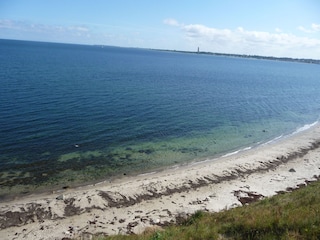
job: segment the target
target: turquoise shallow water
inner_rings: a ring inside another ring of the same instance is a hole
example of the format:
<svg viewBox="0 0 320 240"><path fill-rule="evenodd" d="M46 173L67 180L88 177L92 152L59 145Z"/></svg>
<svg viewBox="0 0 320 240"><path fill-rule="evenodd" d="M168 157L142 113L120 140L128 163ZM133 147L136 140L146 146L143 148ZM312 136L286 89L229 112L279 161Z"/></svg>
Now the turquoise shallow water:
<svg viewBox="0 0 320 240"><path fill-rule="evenodd" d="M165 167L210 158L262 143L283 135L288 134L305 125L318 121L320 110L320 65L312 64L248 59L217 56L110 47L90 46L0 40L1 57L0 88L0 173L1 193L3 197L13 194L20 194L39 190L84 184L123 175L135 174L152 171Z"/></svg>

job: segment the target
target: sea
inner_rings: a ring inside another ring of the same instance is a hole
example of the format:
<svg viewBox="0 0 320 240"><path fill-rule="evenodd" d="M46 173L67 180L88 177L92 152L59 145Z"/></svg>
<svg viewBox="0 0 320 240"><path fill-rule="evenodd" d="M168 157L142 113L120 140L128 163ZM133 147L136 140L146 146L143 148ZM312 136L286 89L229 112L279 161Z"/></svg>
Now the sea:
<svg viewBox="0 0 320 240"><path fill-rule="evenodd" d="M244 150L284 137L314 124L320 119L320 65L295 62L245 58L181 52L93 45L82 45L6 40L0 40L0 200L15 196L22 196L34 193L76 187L127 176L143 174L219 157Z"/></svg>

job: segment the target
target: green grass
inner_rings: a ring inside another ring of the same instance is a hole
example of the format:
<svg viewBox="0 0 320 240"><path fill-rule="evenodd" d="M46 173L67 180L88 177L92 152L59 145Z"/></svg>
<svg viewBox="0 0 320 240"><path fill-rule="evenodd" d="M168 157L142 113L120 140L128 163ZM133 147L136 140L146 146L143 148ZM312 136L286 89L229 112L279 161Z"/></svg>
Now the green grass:
<svg viewBox="0 0 320 240"><path fill-rule="evenodd" d="M308 185L310 186L295 191L291 193L282 194L254 203L250 205L216 213L197 212L182 224L167 227L162 230L152 231L147 231L141 235L98 237L94 240L129 240L140 239L151 240L174 239L191 239L195 240L199 239L229 239L227 240L236 239L306 239L320 239L320 181Z"/></svg>

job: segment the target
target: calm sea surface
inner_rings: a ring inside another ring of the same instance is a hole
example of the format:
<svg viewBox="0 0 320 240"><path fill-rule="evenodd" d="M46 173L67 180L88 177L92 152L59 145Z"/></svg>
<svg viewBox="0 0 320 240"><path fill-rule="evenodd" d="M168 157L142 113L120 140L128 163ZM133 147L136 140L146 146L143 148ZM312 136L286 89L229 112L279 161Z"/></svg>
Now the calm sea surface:
<svg viewBox="0 0 320 240"><path fill-rule="evenodd" d="M0 173L1 197L70 186L108 179L124 174L128 175L149 172L169 166L208 159L260 144L293 132L305 125L316 122L320 115L320 65L266 60L260 60L137 49L0 40Z"/></svg>

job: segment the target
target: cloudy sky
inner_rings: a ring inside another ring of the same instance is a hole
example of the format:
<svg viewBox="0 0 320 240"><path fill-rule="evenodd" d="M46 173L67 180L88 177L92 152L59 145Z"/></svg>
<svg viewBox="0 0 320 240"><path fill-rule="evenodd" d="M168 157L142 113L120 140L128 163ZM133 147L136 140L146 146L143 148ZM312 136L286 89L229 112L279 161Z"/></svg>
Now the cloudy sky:
<svg viewBox="0 0 320 240"><path fill-rule="evenodd" d="M310 58L320 59L320 0L183 0L69 0L0 0L0 38L84 44L98 44L118 46L194 51L200 46L200 51L285 57Z"/></svg>

